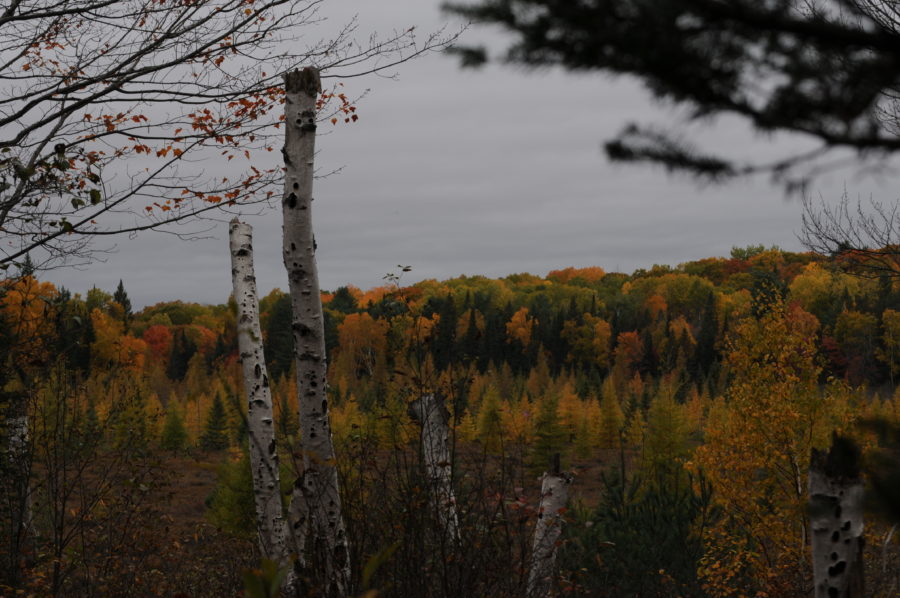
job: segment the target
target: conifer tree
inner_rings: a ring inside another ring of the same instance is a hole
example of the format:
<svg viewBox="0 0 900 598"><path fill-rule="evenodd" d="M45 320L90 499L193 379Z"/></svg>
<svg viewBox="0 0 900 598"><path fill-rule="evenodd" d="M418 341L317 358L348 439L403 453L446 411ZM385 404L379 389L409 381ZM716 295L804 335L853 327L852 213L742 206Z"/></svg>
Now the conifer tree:
<svg viewBox="0 0 900 598"><path fill-rule="evenodd" d="M621 434L624 423L624 417L614 384L613 377L609 376L603 383L600 407L601 414L600 427L600 447L608 449L620 447Z"/></svg>
<svg viewBox="0 0 900 598"><path fill-rule="evenodd" d="M434 335L433 354L436 367L440 370L446 369L454 359L455 355L455 351L457 320L457 315L454 298L449 293L443 302L442 307L439 313L440 317Z"/></svg>
<svg viewBox="0 0 900 598"><path fill-rule="evenodd" d="M165 450L174 451L179 451L183 449L187 443L188 437L185 425L177 406L170 402L166 410L166 415L160 439L160 447Z"/></svg>
<svg viewBox="0 0 900 598"><path fill-rule="evenodd" d="M346 286L342 286L336 290L331 300L328 305L329 309L337 311L345 314L354 313L358 310L357 300Z"/></svg>
<svg viewBox="0 0 900 598"><path fill-rule="evenodd" d="M558 399L553 395L542 398L537 402L538 406L534 427L534 441L531 453L531 466L534 471L543 471L553 455L557 453L564 454L567 447L567 434L560 422L558 412Z"/></svg>
<svg viewBox="0 0 900 598"><path fill-rule="evenodd" d="M192 341L186 337L183 330L179 329L173 337L171 350L166 370L167 376L172 380L180 381L183 380L188 370L190 361L196 351L196 347Z"/></svg>
<svg viewBox="0 0 900 598"><path fill-rule="evenodd" d="M652 403L647 414L647 422L643 444L643 455L644 465L652 474L669 475L681 471L684 460L688 453L688 441L689 428L684 408L676 402L670 388L662 383L659 393Z"/></svg>
<svg viewBox="0 0 900 598"><path fill-rule="evenodd" d="M482 348L483 344L481 341L482 335L478 328L476 314L478 313L474 308L469 310L466 330L460 344L462 354L463 358L475 362L481 361L483 357L483 353Z"/></svg>
<svg viewBox="0 0 900 598"><path fill-rule="evenodd" d="M112 299L122 307L123 315L123 323L127 332L132 316L132 305L123 284L121 278Z"/></svg>
<svg viewBox="0 0 900 598"><path fill-rule="evenodd" d="M695 374L699 379L708 374L716 358L715 344L718 333L718 319L715 301L715 294L710 290L706 300L700 322L700 327L697 337L697 343L694 357L695 369Z"/></svg>
<svg viewBox="0 0 900 598"><path fill-rule="evenodd" d="M633 410L628 420L624 435L624 441L627 447L639 447L643 445L645 433L645 423L641 409L638 408Z"/></svg>
<svg viewBox="0 0 900 598"><path fill-rule="evenodd" d="M575 392L574 387L571 383L565 383L559 391L558 410L558 415L562 426L571 441L576 439L581 421L585 419L584 414L585 409L583 403Z"/></svg>
<svg viewBox="0 0 900 598"><path fill-rule="evenodd" d="M139 386L132 386L130 381L113 380L107 391L112 396L116 397L116 403L108 415L108 419L112 421L114 445L121 450L134 451L141 451L146 448L149 434L149 419L147 414L145 389Z"/></svg>
<svg viewBox="0 0 900 598"><path fill-rule="evenodd" d="M215 450L223 450L229 446L227 419L223 402L221 396L217 393L214 398L212 405L208 414L204 430L200 440L200 447L204 450L212 451Z"/></svg>
<svg viewBox="0 0 900 598"><path fill-rule="evenodd" d="M503 451L503 430L501 412L501 403L498 391L492 386L487 389L481 403L477 419L477 434L486 451L493 453Z"/></svg>
<svg viewBox="0 0 900 598"><path fill-rule="evenodd" d="M289 373L293 359L293 339L291 327L292 316L291 309L291 297L286 294L281 294L270 309L265 327L264 346L265 359L271 379L277 379Z"/></svg>
<svg viewBox="0 0 900 598"><path fill-rule="evenodd" d="M592 442L590 425L587 417L580 417L576 425L574 446L576 454L581 458L586 458L590 456Z"/></svg>

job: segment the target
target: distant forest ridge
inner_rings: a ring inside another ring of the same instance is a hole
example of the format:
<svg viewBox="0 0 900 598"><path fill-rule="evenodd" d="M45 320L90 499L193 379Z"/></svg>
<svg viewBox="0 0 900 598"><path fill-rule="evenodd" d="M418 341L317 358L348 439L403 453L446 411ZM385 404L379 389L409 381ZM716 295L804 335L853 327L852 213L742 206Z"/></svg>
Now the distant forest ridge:
<svg viewBox="0 0 900 598"><path fill-rule="evenodd" d="M707 258L670 267L657 265L628 274L608 273L598 267L559 269L542 278L525 272L495 279L478 276L462 276L442 281L426 280L405 287L399 277L366 292L349 285L322 294L332 387L367 404L383 393L402 360L401 348L412 345L436 372L466 367L482 373L506 367L513 376L526 376L537 367L544 368L553 376L573 375L580 395L597 394L604 378L617 367L621 376L647 379L676 374L684 390L692 386L716 396L726 386L720 359L732 329L747 316L758 316L776 301L814 316L822 379L834 378L890 393L900 372L900 277L865 278L845 273L842 263L810 253L783 252L776 247L734 248L730 258ZM233 309L227 305L204 305L175 301L156 304L132 314L124 284L111 294L94 287L82 298L43 282L37 292L52 295L68 314L82 314L70 332L76 336L71 365L84 370L103 364L162 371L169 382L183 382L193 362L201 362L207 375L237 359ZM286 375L292 367L290 297L276 288L259 301L268 367L274 380Z"/></svg>

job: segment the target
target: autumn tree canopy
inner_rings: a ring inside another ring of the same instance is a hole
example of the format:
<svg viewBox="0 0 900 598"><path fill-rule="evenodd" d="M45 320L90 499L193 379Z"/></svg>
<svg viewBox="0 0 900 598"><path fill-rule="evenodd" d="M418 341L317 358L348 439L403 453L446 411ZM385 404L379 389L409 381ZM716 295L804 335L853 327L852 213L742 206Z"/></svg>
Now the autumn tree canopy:
<svg viewBox="0 0 900 598"><path fill-rule="evenodd" d="M37 267L87 259L91 237L170 226L224 206L264 201L275 193L271 186L282 173L266 155L279 148L279 104L284 100L280 74L301 65L316 65L331 80L386 68L441 45L445 40L435 35L416 41L412 28L359 45L352 37L352 25L319 42L308 30L323 19L318 13L320 3L310 0L197 0L173 3L162 0L25 0L9 3L0 16L0 74L0 229L7 240L0 251L0 268L21 262L32 251ZM320 117L355 119L349 99L327 84L320 101ZM195 161L213 158L228 164L227 176L203 175Z"/></svg>

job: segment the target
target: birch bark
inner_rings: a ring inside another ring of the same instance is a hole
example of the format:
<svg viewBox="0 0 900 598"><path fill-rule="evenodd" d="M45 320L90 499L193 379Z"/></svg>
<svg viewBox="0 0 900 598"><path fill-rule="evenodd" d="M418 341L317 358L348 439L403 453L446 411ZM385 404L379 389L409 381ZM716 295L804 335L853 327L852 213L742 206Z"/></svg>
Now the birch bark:
<svg viewBox="0 0 900 598"><path fill-rule="evenodd" d="M263 349L259 315L258 298L253 264L252 227L235 219L229 225L229 234L234 296L238 308L237 321L237 337L247 402L249 449L259 544L264 557L283 564L286 560L285 523L280 495L279 457L277 453L273 417L272 401Z"/></svg>
<svg viewBox="0 0 900 598"><path fill-rule="evenodd" d="M851 441L835 436L830 449L826 454L813 449L808 482L810 502L811 536L815 598L864 598L863 567L863 498L864 488L859 469L859 450Z"/></svg>
<svg viewBox="0 0 900 598"><path fill-rule="evenodd" d="M330 595L345 596L349 590L349 547L341 511L341 504L326 392L326 361L323 316L317 272L311 214L316 126L316 100L321 88L318 69L305 68L285 74L285 114L286 136L283 152L285 163L285 189L282 203L284 220L283 259L288 274L293 316L292 327L297 378L299 415L301 430L299 445L304 469L294 498L305 500L316 558L321 560ZM304 511L298 506L292 507L292 513ZM293 527L303 522L291 521Z"/></svg>
<svg viewBox="0 0 900 598"><path fill-rule="evenodd" d="M421 441L423 458L433 511L435 512L445 540L459 542L459 527L455 496L452 487L452 474L449 443L449 414L441 400L430 392L411 402L408 408L409 415L421 425Z"/></svg>
<svg viewBox="0 0 900 598"><path fill-rule="evenodd" d="M526 597L531 598L543 598L550 593L556 566L557 546L562 531L563 511L566 506L568 497L568 487L571 482L571 475L560 472L558 453L554 458L550 471L544 473L542 480L541 498L537 525L535 529L531 565L529 573Z"/></svg>
<svg viewBox="0 0 900 598"><path fill-rule="evenodd" d="M31 476L32 466L32 448L29 433L29 419L26 410L24 397L16 397L21 400L22 407L18 410L13 409L6 422L8 438L4 456L5 482L2 499L11 506L11 534L6 547L9 551L6 563L9 567L10 579L17 579L22 570L20 566L30 564L33 558L35 531L34 526Z"/></svg>

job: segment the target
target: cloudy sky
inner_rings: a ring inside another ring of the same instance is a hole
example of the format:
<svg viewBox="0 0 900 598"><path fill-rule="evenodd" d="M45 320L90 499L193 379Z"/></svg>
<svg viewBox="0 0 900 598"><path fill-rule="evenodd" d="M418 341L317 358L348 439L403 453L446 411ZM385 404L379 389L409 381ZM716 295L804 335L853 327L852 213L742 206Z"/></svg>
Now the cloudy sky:
<svg viewBox="0 0 900 598"><path fill-rule="evenodd" d="M346 82L351 95L370 90L360 104L357 124L320 127L318 168L325 173L340 167L342 172L316 182L314 211L321 285L328 290L349 283L365 289L382 283L382 277L400 264L413 267L403 282L479 274L495 277L523 271L541 275L554 268L596 265L613 272L727 254L732 247L761 243L799 251L800 204L762 178L712 188L649 167L610 165L600 147L628 121L637 119L665 124L678 118L678 111L653 103L637 81L596 75L573 75L551 70L528 72L516 67L494 65L478 71L461 71L453 58L434 54L398 68L396 80L374 77ZM220 304L227 299L231 284L225 220L211 223L207 238L189 242L152 232L118 240L114 252L87 268L54 271L47 278L78 293L94 285L112 291L121 277L136 307L173 299ZM424 33L446 24L460 26L440 13L438 0L328 0L323 7L322 35L358 14L360 40L374 32L415 26ZM801 138L756 139L739 121L724 119L700 131L703 143L751 158L766 158L806 146ZM261 294L287 283L281 260L280 209L261 214L245 217L255 228L256 271ZM843 170L815 181L814 195L836 201L843 190L887 200L897 180L859 180ZM462 41L503 48L504 37L500 31L476 27L464 32ZM205 167L213 172L224 165L211 163Z"/></svg>

